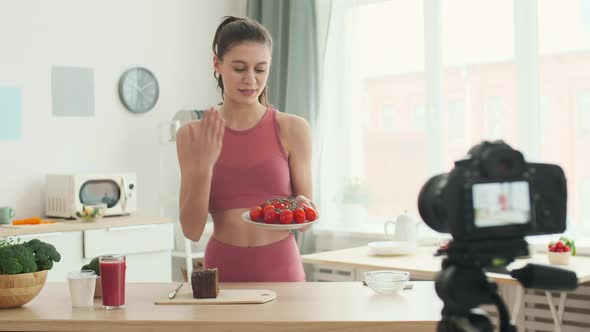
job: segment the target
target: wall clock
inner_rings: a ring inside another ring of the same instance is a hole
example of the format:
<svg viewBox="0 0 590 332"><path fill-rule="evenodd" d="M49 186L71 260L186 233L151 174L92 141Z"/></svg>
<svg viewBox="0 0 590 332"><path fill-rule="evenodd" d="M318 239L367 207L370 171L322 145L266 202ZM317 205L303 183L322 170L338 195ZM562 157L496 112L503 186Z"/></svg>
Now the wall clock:
<svg viewBox="0 0 590 332"><path fill-rule="evenodd" d="M119 96L124 106L130 111L136 113L144 113L150 111L155 105L159 97L159 87L158 82L154 74L148 69L141 67L135 67L130 69L129 69L122 74L119 81Z"/></svg>

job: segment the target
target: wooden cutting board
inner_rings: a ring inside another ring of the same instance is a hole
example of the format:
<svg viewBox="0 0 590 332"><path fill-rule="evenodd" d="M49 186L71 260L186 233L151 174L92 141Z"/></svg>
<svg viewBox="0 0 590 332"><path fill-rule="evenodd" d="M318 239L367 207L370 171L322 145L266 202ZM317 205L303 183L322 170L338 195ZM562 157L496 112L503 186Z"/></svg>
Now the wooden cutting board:
<svg viewBox="0 0 590 332"><path fill-rule="evenodd" d="M192 290L190 289L183 292L179 291L173 299L168 299L167 297L157 298L154 303L158 305L188 305L211 304L262 304L274 300L276 297L276 293L270 290L254 289L220 289L217 298L199 299L193 298Z"/></svg>

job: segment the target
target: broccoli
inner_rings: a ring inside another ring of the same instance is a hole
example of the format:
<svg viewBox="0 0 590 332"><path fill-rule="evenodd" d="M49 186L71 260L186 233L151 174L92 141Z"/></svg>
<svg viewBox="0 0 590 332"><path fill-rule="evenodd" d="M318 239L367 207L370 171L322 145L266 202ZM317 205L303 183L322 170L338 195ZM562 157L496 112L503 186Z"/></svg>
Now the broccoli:
<svg viewBox="0 0 590 332"><path fill-rule="evenodd" d="M0 274L11 274L28 273L37 271L37 265L35 261L35 257L32 249L22 244L16 244L3 247L0 248Z"/></svg>
<svg viewBox="0 0 590 332"><path fill-rule="evenodd" d="M97 274L95 275L100 276L99 261L99 257L95 257L86 265L82 266L81 270L92 270Z"/></svg>
<svg viewBox="0 0 590 332"><path fill-rule="evenodd" d="M0 274L13 274L28 273L51 269L54 261L59 262L61 257L53 245L41 241L36 239L20 244L8 244L12 242L7 242L0 246Z"/></svg>
<svg viewBox="0 0 590 332"><path fill-rule="evenodd" d="M61 256L54 246L48 243L43 242L37 239L34 239L24 243L24 245L30 248L34 253L34 258L38 268L40 271L45 270L50 270L53 266L53 261L58 262L61 260Z"/></svg>

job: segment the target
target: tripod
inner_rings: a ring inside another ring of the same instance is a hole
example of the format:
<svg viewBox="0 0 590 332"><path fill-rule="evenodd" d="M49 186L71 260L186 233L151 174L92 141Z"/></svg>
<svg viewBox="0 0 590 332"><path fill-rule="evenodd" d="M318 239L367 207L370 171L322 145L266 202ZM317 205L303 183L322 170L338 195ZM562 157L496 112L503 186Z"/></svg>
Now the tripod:
<svg viewBox="0 0 590 332"><path fill-rule="evenodd" d="M498 310L500 332L516 332L516 327L510 322L510 316L502 298L497 293L497 284L487 279L484 269L501 268L507 273L506 266L516 258L528 255L528 245L523 238L512 239L475 241L452 241L448 247L447 257L442 264L442 270L437 276L435 283L436 292L443 302L442 318L438 325L438 332L472 331L493 332L493 326L487 314L476 307L485 304L495 304ZM510 275L515 278L526 288L536 288L550 290L574 290L577 286L577 278L574 272L547 266L529 264L523 268L511 271Z"/></svg>

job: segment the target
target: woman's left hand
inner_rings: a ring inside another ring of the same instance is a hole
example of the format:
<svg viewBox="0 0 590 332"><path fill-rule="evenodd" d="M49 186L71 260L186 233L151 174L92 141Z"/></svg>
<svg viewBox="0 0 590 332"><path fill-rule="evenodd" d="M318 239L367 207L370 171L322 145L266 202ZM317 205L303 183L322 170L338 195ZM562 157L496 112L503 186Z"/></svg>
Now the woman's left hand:
<svg viewBox="0 0 590 332"><path fill-rule="evenodd" d="M303 195L299 195L296 197L296 201L299 205L300 204L302 203L312 207L317 213L319 217L319 212L316 205L310 199ZM304 232L308 230L313 225L308 225L297 230L300 232Z"/></svg>

